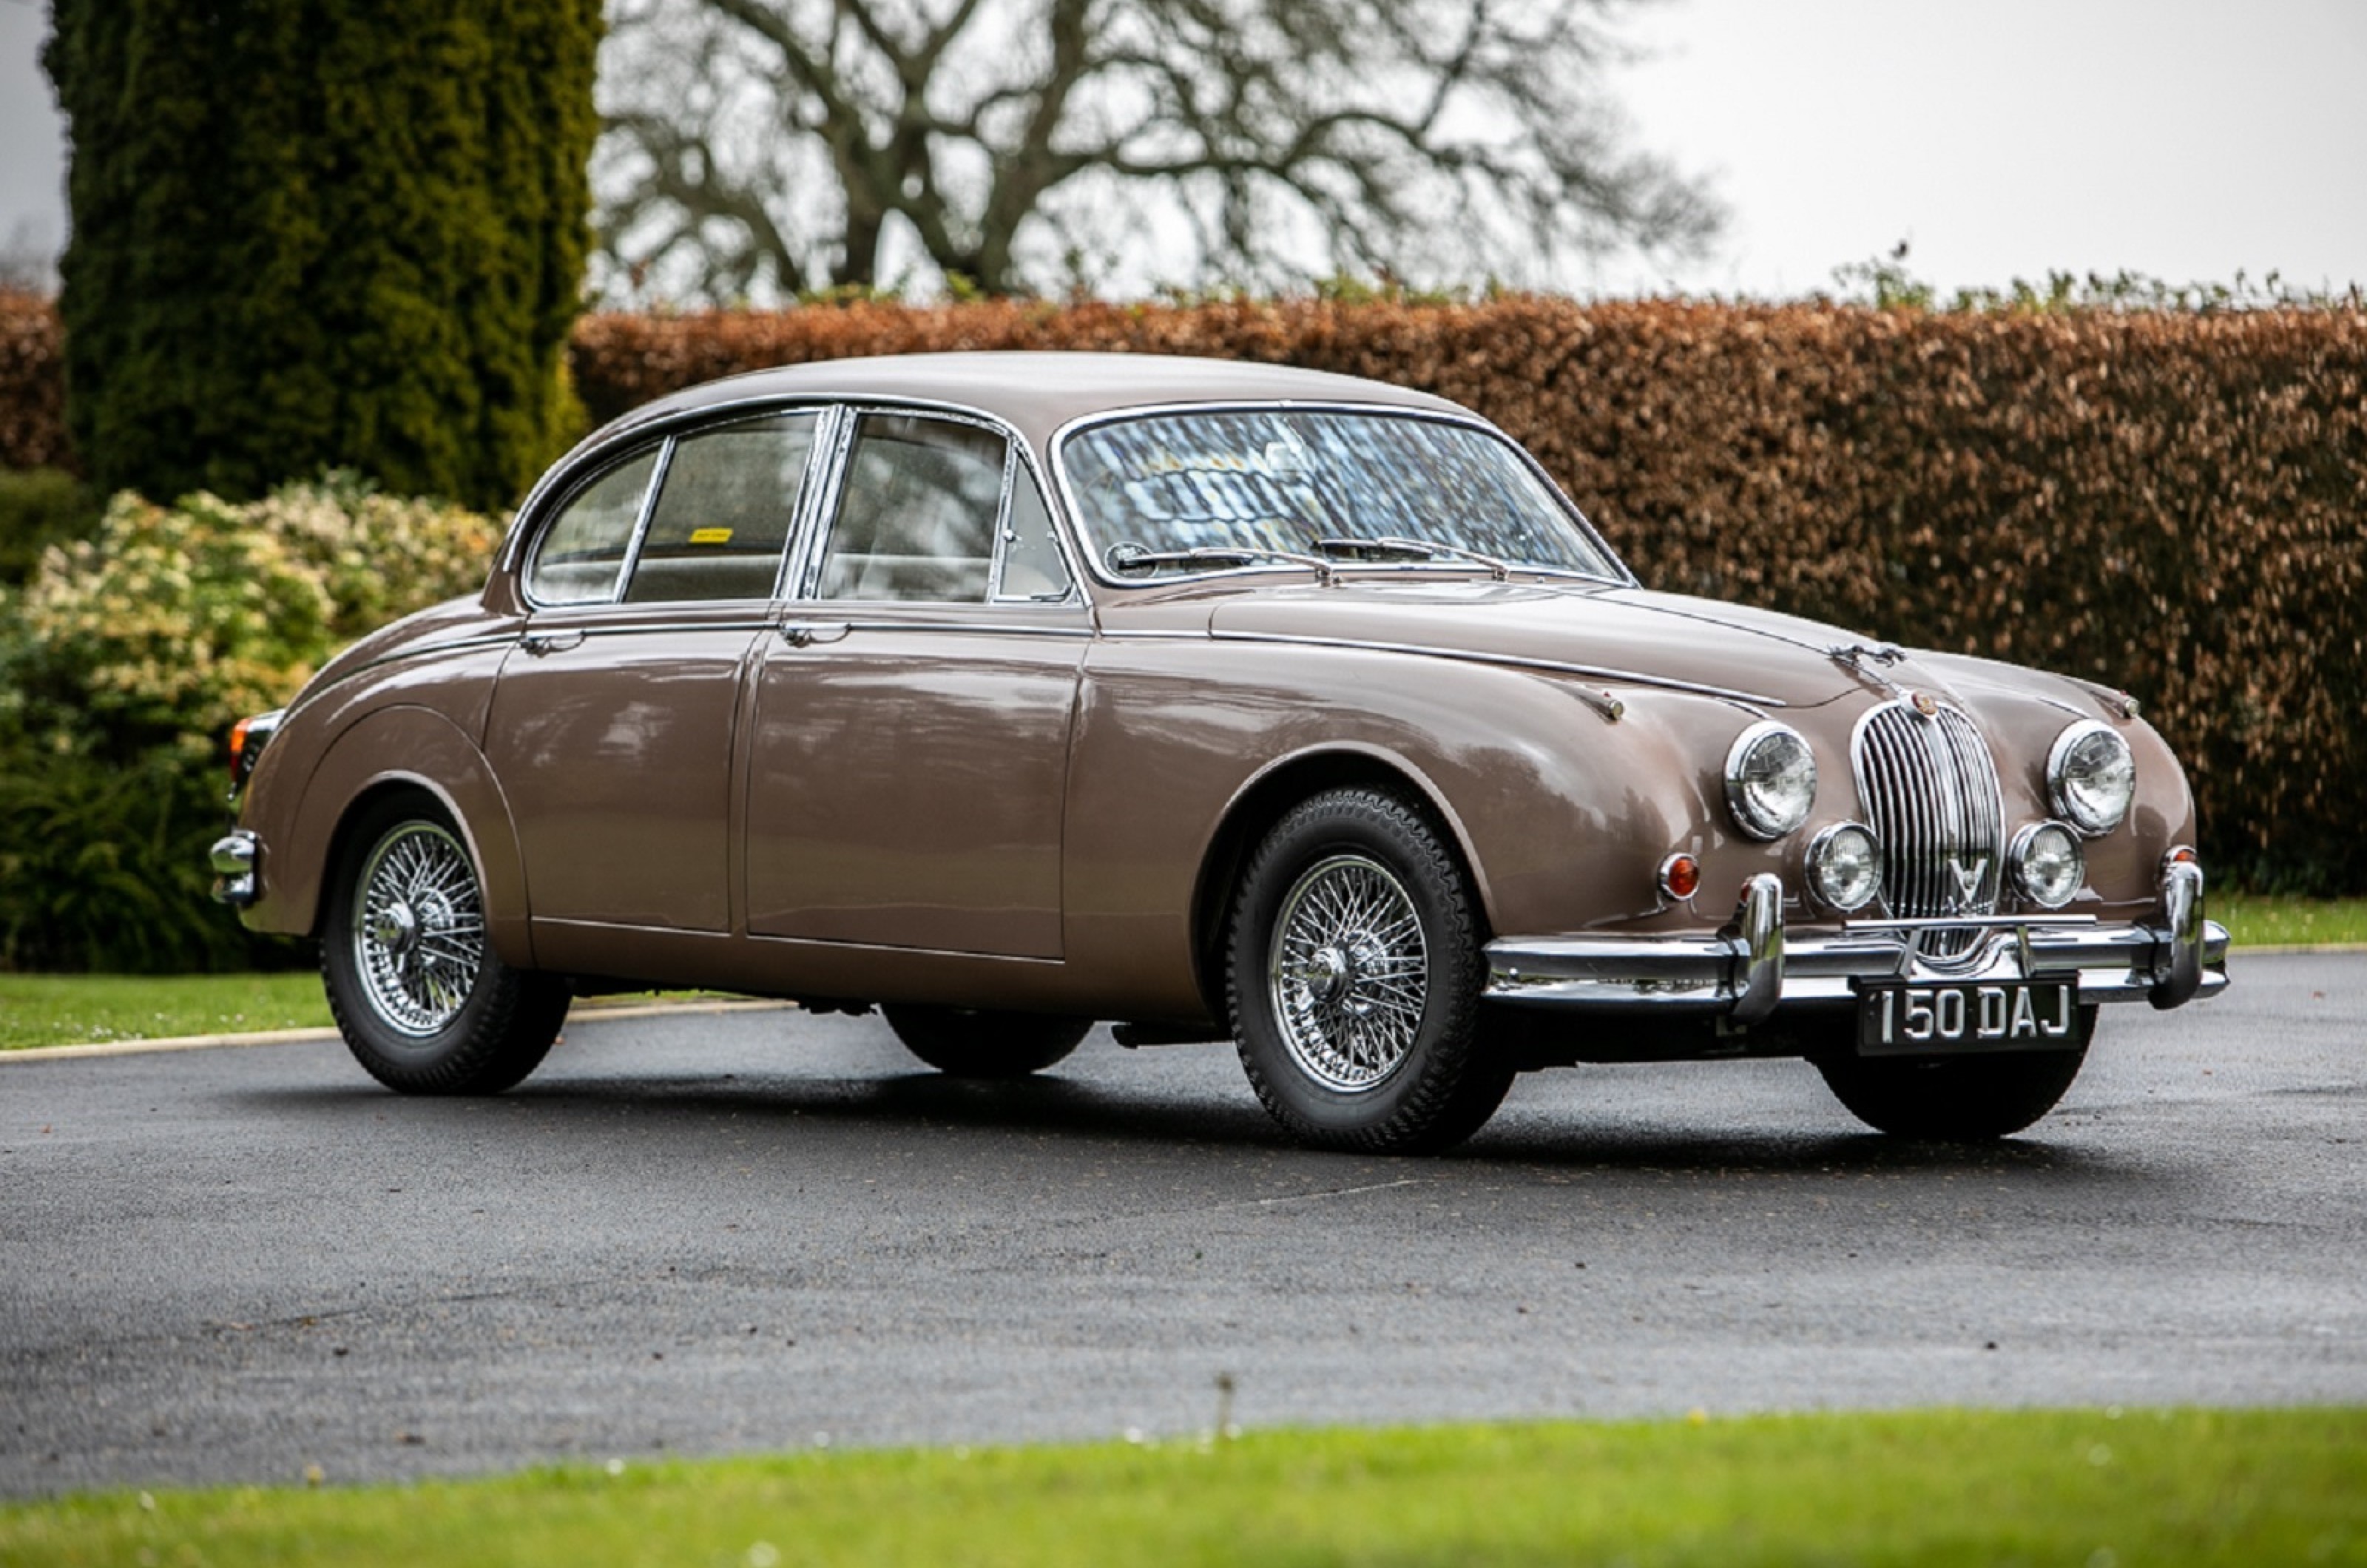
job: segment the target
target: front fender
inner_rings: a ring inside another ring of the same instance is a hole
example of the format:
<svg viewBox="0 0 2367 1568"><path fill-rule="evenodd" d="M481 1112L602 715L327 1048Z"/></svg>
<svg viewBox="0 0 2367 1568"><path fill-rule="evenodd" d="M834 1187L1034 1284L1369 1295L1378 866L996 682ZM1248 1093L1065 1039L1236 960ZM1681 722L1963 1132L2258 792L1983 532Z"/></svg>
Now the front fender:
<svg viewBox="0 0 2367 1568"><path fill-rule="evenodd" d="M525 873L508 803L484 755L469 734L447 716L426 707L398 705L376 710L347 727L326 746L290 806L285 804L287 779L274 777L267 797L259 788L245 819L263 842L262 894L245 916L253 929L291 934L318 934L341 829L359 799L389 787L413 786L433 795L453 817L481 871L490 942L504 962L522 968L533 966Z"/></svg>

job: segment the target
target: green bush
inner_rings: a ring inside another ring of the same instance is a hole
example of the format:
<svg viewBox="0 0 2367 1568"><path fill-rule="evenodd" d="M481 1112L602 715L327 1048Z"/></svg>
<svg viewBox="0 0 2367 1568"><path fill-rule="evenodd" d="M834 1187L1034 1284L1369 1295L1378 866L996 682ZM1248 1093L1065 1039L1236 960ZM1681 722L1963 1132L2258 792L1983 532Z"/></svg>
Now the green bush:
<svg viewBox="0 0 2367 1568"><path fill-rule="evenodd" d="M174 496L200 487L241 500L329 463L357 467L392 489L487 505L509 504L565 443L570 412L560 368L588 243L586 163L599 125L592 98L600 0L413 0L396 6L281 0L191 6L185 0L57 0L45 62L71 125L72 242L61 265L67 413L78 458L104 487Z"/></svg>
<svg viewBox="0 0 2367 1568"><path fill-rule="evenodd" d="M70 474L51 468L19 471L0 468L0 584L20 584L29 577L47 546L88 537L94 532L102 513L102 501L96 491Z"/></svg>
<svg viewBox="0 0 2367 1568"><path fill-rule="evenodd" d="M0 967L168 972L231 967L285 956L285 949L253 938L207 898L206 848L224 825L223 737L235 718L283 704L338 646L399 615L478 588L502 525L479 513L380 495L345 475L236 505L201 492L168 508L124 492L109 503L96 537L50 551L22 590L0 591Z"/></svg>

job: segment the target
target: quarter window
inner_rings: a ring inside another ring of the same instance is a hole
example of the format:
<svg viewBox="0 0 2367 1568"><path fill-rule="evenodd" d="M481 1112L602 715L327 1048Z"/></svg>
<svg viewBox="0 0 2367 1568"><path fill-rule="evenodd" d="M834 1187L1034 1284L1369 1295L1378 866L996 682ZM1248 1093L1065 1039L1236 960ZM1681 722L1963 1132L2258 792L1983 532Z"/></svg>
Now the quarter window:
<svg viewBox="0 0 2367 1568"><path fill-rule="evenodd" d="M680 439L674 446L625 597L628 602L767 599L774 593L784 550L793 527L801 483L813 446L819 416L806 412L752 421Z"/></svg>
<svg viewBox="0 0 2367 1568"><path fill-rule="evenodd" d="M822 598L975 603L987 598L1008 464L1006 443L998 434L977 426L926 416L869 413L860 415L851 446L844 489L817 591Z"/></svg>
<svg viewBox="0 0 2367 1568"><path fill-rule="evenodd" d="M1010 503L1002 532L1003 557L996 596L1007 599L1059 600L1066 597L1072 582L1054 533L1053 524L1037 484L1024 467L1017 467L1010 486Z"/></svg>
<svg viewBox="0 0 2367 1568"><path fill-rule="evenodd" d="M654 447L606 472L573 496L541 538L527 575L527 592L536 602L549 606L604 603L613 598L657 461L658 450Z"/></svg>

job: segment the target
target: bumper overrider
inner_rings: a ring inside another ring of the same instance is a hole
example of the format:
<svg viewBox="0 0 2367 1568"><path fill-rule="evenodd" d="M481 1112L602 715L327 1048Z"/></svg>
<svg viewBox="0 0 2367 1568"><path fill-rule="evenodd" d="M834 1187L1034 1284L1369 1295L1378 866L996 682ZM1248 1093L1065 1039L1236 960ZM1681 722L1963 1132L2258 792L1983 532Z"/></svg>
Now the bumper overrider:
<svg viewBox="0 0 2367 1568"><path fill-rule="evenodd" d="M1761 1022L1784 1009L1854 1003L1861 982L1954 983L2076 978L2079 1004L2146 1000L2163 1010L2225 988L2225 928L2203 917L2203 870L2191 863L2167 865L2161 882L2162 924L2105 923L2091 916L2043 915L1844 920L1839 934L1788 936L1784 923L1782 882L1772 873L1747 881L1733 922L1716 935L1586 935L1501 939L1488 944L1490 999L1522 1006L1637 1013L1713 1015L1739 1026ZM1943 957L1931 949L1936 934L1977 932L1967 951Z"/></svg>
<svg viewBox="0 0 2367 1568"><path fill-rule="evenodd" d="M211 893L215 900L239 908L254 905L259 890L260 844L257 836L250 829L235 829L214 842L210 858L215 879Z"/></svg>

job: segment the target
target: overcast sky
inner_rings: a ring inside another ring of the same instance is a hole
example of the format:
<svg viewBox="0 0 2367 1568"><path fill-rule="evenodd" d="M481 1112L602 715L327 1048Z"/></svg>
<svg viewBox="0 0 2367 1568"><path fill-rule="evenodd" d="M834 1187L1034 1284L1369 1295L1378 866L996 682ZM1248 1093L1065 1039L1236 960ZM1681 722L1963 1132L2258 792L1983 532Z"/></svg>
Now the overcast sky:
<svg viewBox="0 0 2367 1568"><path fill-rule="evenodd" d="M2045 274L2129 269L2183 283L2278 270L2302 286L2367 284L2367 0L1984 0L1975 6L1895 0L1666 0L1636 15L1630 35L1652 55L1614 77L1643 144L1712 175L1734 215L1724 246L1710 261L1674 271L1616 264L1568 279L1580 292L1711 291L1782 297L1832 288L1831 269L1909 242L1908 269L1947 288ZM0 248L54 248L64 237L62 133L37 58L47 6L0 0Z"/></svg>

